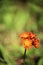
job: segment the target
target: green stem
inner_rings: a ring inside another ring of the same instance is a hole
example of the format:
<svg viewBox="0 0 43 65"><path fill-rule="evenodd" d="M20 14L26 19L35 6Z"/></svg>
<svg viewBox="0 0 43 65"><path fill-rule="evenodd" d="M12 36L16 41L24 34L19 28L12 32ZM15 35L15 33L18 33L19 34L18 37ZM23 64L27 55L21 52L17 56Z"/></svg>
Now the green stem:
<svg viewBox="0 0 43 65"><path fill-rule="evenodd" d="M26 50L25 48L24 57L24 65L25 65L26 54Z"/></svg>

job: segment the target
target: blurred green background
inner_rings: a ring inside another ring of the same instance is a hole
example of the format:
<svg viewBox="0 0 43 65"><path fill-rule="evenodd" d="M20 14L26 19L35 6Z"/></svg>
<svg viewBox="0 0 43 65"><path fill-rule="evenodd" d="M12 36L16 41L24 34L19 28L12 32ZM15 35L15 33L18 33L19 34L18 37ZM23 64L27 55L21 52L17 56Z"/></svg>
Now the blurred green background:
<svg viewBox="0 0 43 65"><path fill-rule="evenodd" d="M21 44L19 36L20 33L25 32L30 32L31 31L35 33L36 34L37 34L38 39L39 37L40 43L40 48L39 49L35 49L33 46L30 50L27 50L26 57L26 61L25 59L26 65L43 65L43 0L0 0L0 65L23 65L23 58L22 58L24 53L24 49L22 45Z"/></svg>

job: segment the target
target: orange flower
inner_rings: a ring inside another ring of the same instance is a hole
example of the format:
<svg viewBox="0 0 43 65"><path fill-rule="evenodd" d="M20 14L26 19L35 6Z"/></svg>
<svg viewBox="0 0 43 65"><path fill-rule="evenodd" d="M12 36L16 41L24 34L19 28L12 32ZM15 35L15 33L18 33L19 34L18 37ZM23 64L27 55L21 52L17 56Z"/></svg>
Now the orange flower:
<svg viewBox="0 0 43 65"><path fill-rule="evenodd" d="M35 48L39 48L39 40L36 38L34 38L34 43L33 43L35 47Z"/></svg>
<svg viewBox="0 0 43 65"><path fill-rule="evenodd" d="M39 48L39 41L37 37L36 39L36 35L31 32L25 32L20 34L20 38L22 38L22 43L25 49L29 49L33 46L32 45L36 48Z"/></svg>
<svg viewBox="0 0 43 65"><path fill-rule="evenodd" d="M28 38L29 36L27 32L24 32L20 34L20 38Z"/></svg>
<svg viewBox="0 0 43 65"><path fill-rule="evenodd" d="M34 38L36 35L31 32L28 32L28 35L31 37L29 38Z"/></svg>
<svg viewBox="0 0 43 65"><path fill-rule="evenodd" d="M25 40L22 40L22 43L25 49L30 49L32 46L32 41L27 39L23 39Z"/></svg>

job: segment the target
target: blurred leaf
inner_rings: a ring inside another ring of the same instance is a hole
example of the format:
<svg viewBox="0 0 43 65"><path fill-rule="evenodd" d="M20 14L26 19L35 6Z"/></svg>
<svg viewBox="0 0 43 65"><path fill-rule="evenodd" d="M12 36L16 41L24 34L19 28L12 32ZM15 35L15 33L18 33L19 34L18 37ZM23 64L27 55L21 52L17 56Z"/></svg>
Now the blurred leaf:
<svg viewBox="0 0 43 65"><path fill-rule="evenodd" d="M7 47L5 47L1 45L0 44L0 48L2 52L6 62L7 62L8 65L11 65L15 63L15 62L11 56L9 52L6 48Z"/></svg>
<svg viewBox="0 0 43 65"><path fill-rule="evenodd" d="M38 65L43 65L43 58L39 60Z"/></svg>

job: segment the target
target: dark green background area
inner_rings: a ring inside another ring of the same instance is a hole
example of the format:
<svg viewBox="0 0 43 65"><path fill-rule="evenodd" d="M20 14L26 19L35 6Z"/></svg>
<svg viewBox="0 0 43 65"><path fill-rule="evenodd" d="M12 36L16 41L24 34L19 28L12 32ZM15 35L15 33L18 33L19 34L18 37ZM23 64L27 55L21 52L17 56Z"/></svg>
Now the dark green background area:
<svg viewBox="0 0 43 65"><path fill-rule="evenodd" d="M39 45L40 43L40 46L37 50L34 46L29 50L27 50L26 57L26 61L25 59L26 63L24 64L29 65L43 65L43 0L0 0L0 65L21 65L20 62L21 64L21 60L23 60L24 48L21 44L21 40L20 42L21 39L19 38L19 34L23 32L30 32L31 31L35 33L39 39L40 40Z"/></svg>

